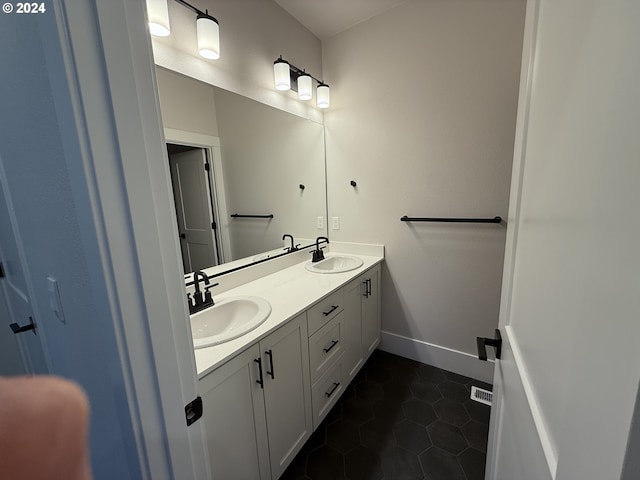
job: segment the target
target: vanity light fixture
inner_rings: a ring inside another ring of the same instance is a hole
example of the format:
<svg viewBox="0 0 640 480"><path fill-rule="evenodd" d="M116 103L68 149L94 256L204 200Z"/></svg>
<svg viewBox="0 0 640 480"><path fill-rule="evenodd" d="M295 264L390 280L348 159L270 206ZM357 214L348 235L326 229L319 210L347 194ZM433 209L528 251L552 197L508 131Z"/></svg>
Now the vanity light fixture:
<svg viewBox="0 0 640 480"><path fill-rule="evenodd" d="M201 56L208 59L216 59L220 58L219 22L214 17L208 14L208 9L204 12L183 0L174 0L196 13L196 23L198 51ZM152 35L157 36L168 36L170 33L169 18L167 0L146 0L149 20L149 30Z"/></svg>
<svg viewBox="0 0 640 480"><path fill-rule="evenodd" d="M316 89L317 103L318 108L328 108L330 105L330 89L328 85L309 74L304 70L299 68L280 57L274 61L274 76L275 88L280 91L293 90L298 92L298 99L307 101L313 99L313 81L315 80L318 84Z"/></svg>
<svg viewBox="0 0 640 480"><path fill-rule="evenodd" d="M168 9L167 0L147 0L147 4L148 22L150 33L155 36L164 37L170 35L170 27Z"/></svg>

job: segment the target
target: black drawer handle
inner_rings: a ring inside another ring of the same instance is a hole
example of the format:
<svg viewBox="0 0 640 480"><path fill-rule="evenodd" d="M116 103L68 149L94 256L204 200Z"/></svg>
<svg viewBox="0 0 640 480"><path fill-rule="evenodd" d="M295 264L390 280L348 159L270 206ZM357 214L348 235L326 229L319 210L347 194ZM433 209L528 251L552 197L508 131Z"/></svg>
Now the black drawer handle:
<svg viewBox="0 0 640 480"><path fill-rule="evenodd" d="M329 311L325 312L323 312L323 315L326 316L330 315L332 312L339 308L339 306L337 305L332 305L332 307Z"/></svg>
<svg viewBox="0 0 640 480"><path fill-rule="evenodd" d="M271 370L266 372L273 380L274 378L274 371L273 356L271 348L270 350L265 351L265 354L269 356Z"/></svg>
<svg viewBox="0 0 640 480"><path fill-rule="evenodd" d="M333 384L333 388L328 392L325 393L326 397L329 398L330 398L339 386L341 384L338 382L334 382Z"/></svg>
<svg viewBox="0 0 640 480"><path fill-rule="evenodd" d="M338 340L333 340L331 344L328 348L323 348L323 350L326 354L327 353L335 347L339 342Z"/></svg>
<svg viewBox="0 0 640 480"><path fill-rule="evenodd" d="M255 382L259 384L262 389L264 389L263 383L264 385L264 383L262 367L262 360L260 357L253 360L258 364L259 372L259 379Z"/></svg>

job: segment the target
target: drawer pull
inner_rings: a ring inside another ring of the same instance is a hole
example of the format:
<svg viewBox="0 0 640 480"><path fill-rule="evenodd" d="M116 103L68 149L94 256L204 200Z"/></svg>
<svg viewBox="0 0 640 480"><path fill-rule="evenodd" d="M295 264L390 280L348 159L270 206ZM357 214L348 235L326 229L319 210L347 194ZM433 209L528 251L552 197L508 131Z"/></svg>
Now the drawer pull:
<svg viewBox="0 0 640 480"><path fill-rule="evenodd" d="M273 379L275 379L274 375L274 371L273 356L271 348L264 353L269 356L270 362L271 371L267 370L266 374L267 373Z"/></svg>
<svg viewBox="0 0 640 480"><path fill-rule="evenodd" d="M326 348L323 348L323 350L326 354L327 353L335 347L339 342L338 340L333 340L330 346Z"/></svg>
<svg viewBox="0 0 640 480"><path fill-rule="evenodd" d="M259 384L262 389L264 389L264 383L262 367L262 360L259 356L259 358L254 359L254 362L258 364L259 374L259 379L255 382Z"/></svg>
<svg viewBox="0 0 640 480"><path fill-rule="evenodd" d="M332 305L332 308L326 312L323 312L323 315L326 316L330 315L332 312L339 308L339 306L337 305Z"/></svg>
<svg viewBox="0 0 640 480"><path fill-rule="evenodd" d="M338 382L334 382L333 384L333 388L328 392L325 393L326 397L329 398L330 398L339 386L341 384Z"/></svg>

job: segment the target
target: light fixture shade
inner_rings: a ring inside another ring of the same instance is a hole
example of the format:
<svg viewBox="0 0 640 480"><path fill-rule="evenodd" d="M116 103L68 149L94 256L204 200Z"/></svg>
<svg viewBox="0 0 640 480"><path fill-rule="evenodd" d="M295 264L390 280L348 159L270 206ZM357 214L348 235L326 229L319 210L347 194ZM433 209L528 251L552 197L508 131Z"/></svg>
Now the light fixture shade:
<svg viewBox="0 0 640 480"><path fill-rule="evenodd" d="M290 72L289 63L281 58L274 62L274 71L275 89L283 91L291 89L290 76Z"/></svg>
<svg viewBox="0 0 640 480"><path fill-rule="evenodd" d="M309 75L304 73L297 78L298 96L299 100L310 100L312 97L312 77Z"/></svg>
<svg viewBox="0 0 640 480"><path fill-rule="evenodd" d="M318 108L329 108L330 104L330 90L329 86L323 83L320 83L317 88L317 104Z"/></svg>
<svg viewBox="0 0 640 480"><path fill-rule="evenodd" d="M167 0L146 0L149 30L152 35L164 37L170 35L170 27Z"/></svg>
<svg viewBox="0 0 640 480"><path fill-rule="evenodd" d="M219 27L218 21L210 15L201 13L197 17L196 21L198 50L200 55L205 58L214 60L220 58L220 50Z"/></svg>

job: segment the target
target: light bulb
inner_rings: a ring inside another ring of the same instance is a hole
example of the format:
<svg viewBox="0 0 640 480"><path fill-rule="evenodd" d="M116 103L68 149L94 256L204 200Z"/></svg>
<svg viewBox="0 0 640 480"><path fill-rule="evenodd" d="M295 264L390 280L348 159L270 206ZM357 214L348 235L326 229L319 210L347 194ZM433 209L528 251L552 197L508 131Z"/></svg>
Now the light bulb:
<svg viewBox="0 0 640 480"><path fill-rule="evenodd" d="M170 35L170 28L168 8L166 0L146 0L147 7L149 31L150 31L151 35L163 37Z"/></svg>
<svg viewBox="0 0 640 480"><path fill-rule="evenodd" d="M330 90L329 86L323 83L320 83L317 88L317 108L328 108L330 105Z"/></svg>
<svg viewBox="0 0 640 480"><path fill-rule="evenodd" d="M298 94L298 98L301 100L310 100L312 97L312 77L309 75L304 73L297 78Z"/></svg>
<svg viewBox="0 0 640 480"><path fill-rule="evenodd" d="M280 57L281 58L274 62L274 72L275 88L278 90L285 91L291 89L290 78L290 72L289 63L284 60Z"/></svg>
<svg viewBox="0 0 640 480"><path fill-rule="evenodd" d="M220 59L219 26L217 20L213 17L206 14L199 14L196 19L198 51L201 56L208 59Z"/></svg>

